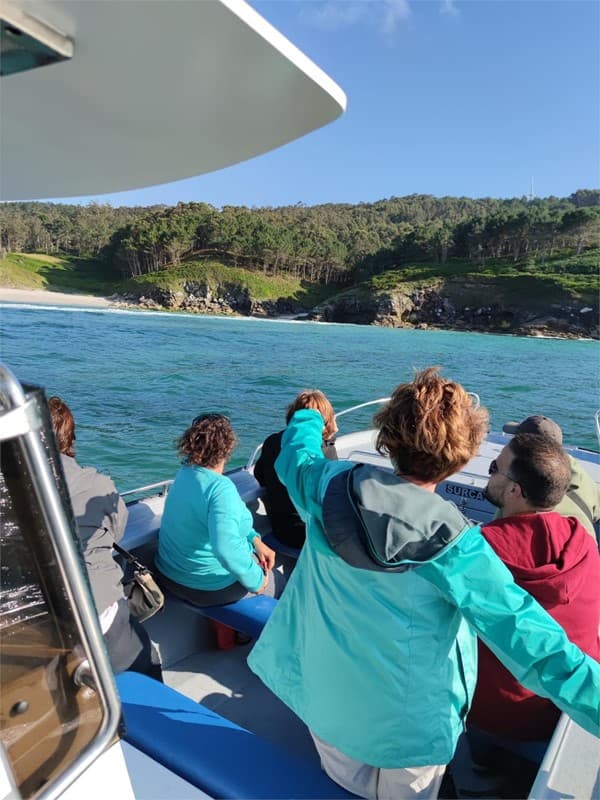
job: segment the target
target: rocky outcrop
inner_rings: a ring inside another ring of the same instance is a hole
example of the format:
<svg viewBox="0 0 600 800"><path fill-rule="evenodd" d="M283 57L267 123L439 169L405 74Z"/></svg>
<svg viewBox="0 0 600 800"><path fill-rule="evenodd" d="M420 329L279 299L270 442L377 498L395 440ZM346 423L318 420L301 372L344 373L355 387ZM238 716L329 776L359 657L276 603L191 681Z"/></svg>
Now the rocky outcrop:
<svg viewBox="0 0 600 800"><path fill-rule="evenodd" d="M139 294L131 293L110 298L113 303L118 306L160 310L168 310L207 314L270 317L299 314L308 310L297 303L285 298L274 300L257 301L251 298L247 289L234 284L211 286L203 283L185 282L180 289L167 289L156 287Z"/></svg>
<svg viewBox="0 0 600 800"><path fill-rule="evenodd" d="M476 331L533 336L553 336L579 338L600 338L598 306L592 307L575 301L548 304L545 308L540 302L516 305L502 300L492 286L486 287L480 284L476 287L463 285L461 292L456 285L449 287L421 287L369 295L352 292L343 293L314 308L307 318L319 321L378 325L386 327ZM491 298L484 303L477 302L477 296Z"/></svg>
<svg viewBox="0 0 600 800"><path fill-rule="evenodd" d="M284 298L259 302L251 298L247 289L233 284L208 285L196 282L187 282L177 289L152 288L139 295L132 294L109 298L118 306L180 311L208 314L270 317L303 315L304 319L327 322L339 322L401 328L461 330L534 336L550 336L600 339L598 303L593 306L569 298L561 302L544 303L538 298L520 297L517 303L510 294L504 294L494 282L462 280L442 282L436 285L417 286L406 284L404 289L369 294L360 288L339 294L309 311L298 303Z"/></svg>

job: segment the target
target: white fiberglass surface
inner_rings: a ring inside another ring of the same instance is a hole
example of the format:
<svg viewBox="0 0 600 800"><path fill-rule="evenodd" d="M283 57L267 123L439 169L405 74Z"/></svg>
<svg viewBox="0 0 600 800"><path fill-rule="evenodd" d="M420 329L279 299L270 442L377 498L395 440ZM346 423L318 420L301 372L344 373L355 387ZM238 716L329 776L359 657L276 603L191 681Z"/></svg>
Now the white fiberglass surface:
<svg viewBox="0 0 600 800"><path fill-rule="evenodd" d="M19 200L97 194L149 186L195 176L226 167L278 147L334 120L346 108L343 90L242 0L69 0L52 2L9 0L74 40L74 56L69 60L2 78L2 119L0 125L1 200Z"/></svg>

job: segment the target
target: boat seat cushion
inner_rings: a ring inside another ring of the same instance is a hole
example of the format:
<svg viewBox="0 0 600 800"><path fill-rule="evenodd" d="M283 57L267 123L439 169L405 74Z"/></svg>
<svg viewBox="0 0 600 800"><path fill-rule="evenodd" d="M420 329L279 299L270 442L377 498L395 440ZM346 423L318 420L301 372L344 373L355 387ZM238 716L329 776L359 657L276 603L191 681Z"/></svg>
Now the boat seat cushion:
<svg viewBox="0 0 600 800"><path fill-rule="evenodd" d="M330 780L317 766L292 755L167 686L139 673L127 672L117 675L116 682L121 699L125 728L124 740L214 798L255 798L289 800L355 797Z"/></svg>
<svg viewBox="0 0 600 800"><path fill-rule="evenodd" d="M262 536L263 542L273 549L279 555L283 555L296 560L298 559L302 548L297 548L284 544L277 539L273 533L267 533Z"/></svg>
<svg viewBox="0 0 600 800"><path fill-rule="evenodd" d="M269 596L257 595L242 599L230 604L217 606L201 607L178 597L165 589L166 603L171 604L179 603L198 614L222 623L253 638L258 638L276 605L277 600Z"/></svg>

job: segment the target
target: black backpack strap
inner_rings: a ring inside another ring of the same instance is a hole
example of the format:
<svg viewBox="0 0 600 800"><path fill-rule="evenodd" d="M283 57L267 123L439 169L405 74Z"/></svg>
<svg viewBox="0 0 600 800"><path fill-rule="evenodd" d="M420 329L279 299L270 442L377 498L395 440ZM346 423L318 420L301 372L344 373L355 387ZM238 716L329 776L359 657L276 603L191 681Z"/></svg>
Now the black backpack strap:
<svg viewBox="0 0 600 800"><path fill-rule="evenodd" d="M115 542L113 542L113 549L137 570L145 571L149 572L148 568L143 564L132 554L124 548L119 545Z"/></svg>
<svg viewBox="0 0 600 800"><path fill-rule="evenodd" d="M591 510L582 498L577 495L575 491L568 491L566 495L569 499L575 503L584 513L593 525L595 523L594 516Z"/></svg>

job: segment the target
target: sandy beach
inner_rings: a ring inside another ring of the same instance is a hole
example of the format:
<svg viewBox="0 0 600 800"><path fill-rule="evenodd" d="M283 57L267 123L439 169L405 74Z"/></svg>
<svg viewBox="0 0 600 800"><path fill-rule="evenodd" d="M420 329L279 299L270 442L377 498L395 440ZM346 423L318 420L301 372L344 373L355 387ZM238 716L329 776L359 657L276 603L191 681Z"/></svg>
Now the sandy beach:
<svg viewBox="0 0 600 800"><path fill-rule="evenodd" d="M29 290L0 287L0 302L6 302L23 303L39 305L44 305L105 308L114 305L107 298L88 295L82 295L40 290Z"/></svg>

